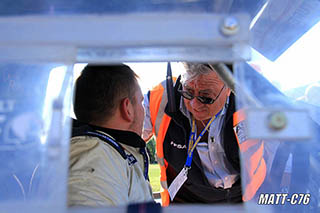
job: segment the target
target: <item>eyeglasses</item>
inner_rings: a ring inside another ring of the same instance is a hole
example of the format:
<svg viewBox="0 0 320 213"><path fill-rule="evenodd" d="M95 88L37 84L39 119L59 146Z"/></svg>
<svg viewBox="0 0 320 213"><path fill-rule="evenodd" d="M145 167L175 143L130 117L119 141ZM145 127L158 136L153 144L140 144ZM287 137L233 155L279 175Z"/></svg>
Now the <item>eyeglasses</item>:
<svg viewBox="0 0 320 213"><path fill-rule="evenodd" d="M197 98L197 100L203 104L213 104L219 97L221 93L225 86L226 85L224 85L215 99L201 96L195 96L193 95L189 92L184 90L178 89L178 91L184 98L188 100L193 100L191 99Z"/></svg>

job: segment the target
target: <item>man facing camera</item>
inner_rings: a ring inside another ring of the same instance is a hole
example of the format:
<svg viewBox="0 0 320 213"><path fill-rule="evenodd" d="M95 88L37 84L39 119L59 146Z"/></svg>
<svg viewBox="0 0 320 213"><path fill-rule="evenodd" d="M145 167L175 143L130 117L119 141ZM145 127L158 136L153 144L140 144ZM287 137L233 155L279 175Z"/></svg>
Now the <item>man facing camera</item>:
<svg viewBox="0 0 320 213"><path fill-rule="evenodd" d="M153 201L152 194L148 176L148 157L146 153L146 144L141 137L145 112L142 104L143 98L142 92L137 80L137 76L127 65L87 65L82 72L76 83L74 107L74 111L77 118L73 125L70 149L69 179L68 182L68 205L94 206L125 205L133 203Z"/></svg>

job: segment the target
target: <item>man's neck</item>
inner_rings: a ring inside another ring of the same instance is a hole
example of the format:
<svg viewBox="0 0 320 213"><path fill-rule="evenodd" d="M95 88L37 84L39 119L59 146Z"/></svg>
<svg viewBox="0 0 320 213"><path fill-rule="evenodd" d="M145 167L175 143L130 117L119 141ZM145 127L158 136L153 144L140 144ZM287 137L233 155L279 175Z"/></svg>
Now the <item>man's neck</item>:
<svg viewBox="0 0 320 213"><path fill-rule="evenodd" d="M203 121L197 120L195 121L196 125L197 133L197 138L205 128L210 119L209 120L205 120ZM202 135L201 141L206 142L207 142L208 136L208 129L203 136Z"/></svg>
<svg viewBox="0 0 320 213"><path fill-rule="evenodd" d="M207 124L210 120L211 119L206 119L208 120L195 120L195 123L197 127L200 127L205 128Z"/></svg>
<svg viewBox="0 0 320 213"><path fill-rule="evenodd" d="M128 125L125 123L121 122L120 118L117 122L115 119L110 119L106 122L92 123L91 124L93 125L109 129L112 129L125 131L129 131L129 125Z"/></svg>

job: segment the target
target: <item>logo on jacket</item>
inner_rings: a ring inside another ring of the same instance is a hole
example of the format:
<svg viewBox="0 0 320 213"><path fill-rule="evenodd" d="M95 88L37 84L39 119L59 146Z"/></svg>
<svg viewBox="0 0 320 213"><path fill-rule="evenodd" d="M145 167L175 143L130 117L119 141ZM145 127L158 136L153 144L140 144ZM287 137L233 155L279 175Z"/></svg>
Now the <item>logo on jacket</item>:
<svg viewBox="0 0 320 213"><path fill-rule="evenodd" d="M127 158L129 166L130 166L136 163L137 161L135 157L131 154L129 156L127 153Z"/></svg>
<svg viewBox="0 0 320 213"><path fill-rule="evenodd" d="M246 136L245 126L244 122L240 122L237 126L234 127L234 130L236 134L240 144L243 142L247 140L247 134Z"/></svg>
<svg viewBox="0 0 320 213"><path fill-rule="evenodd" d="M171 145L176 148L181 149L186 149L186 145L177 144L172 141L171 141L170 145Z"/></svg>

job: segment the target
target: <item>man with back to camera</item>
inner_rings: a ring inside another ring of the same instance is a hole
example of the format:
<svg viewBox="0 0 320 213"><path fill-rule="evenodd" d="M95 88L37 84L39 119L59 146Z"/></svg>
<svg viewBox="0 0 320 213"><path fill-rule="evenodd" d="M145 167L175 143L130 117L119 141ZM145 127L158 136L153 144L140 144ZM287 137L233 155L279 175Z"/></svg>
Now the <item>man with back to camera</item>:
<svg viewBox="0 0 320 213"><path fill-rule="evenodd" d="M238 203L244 200L251 200L261 185L266 174L266 165L262 153L256 151L254 159L250 159L251 167L246 170L253 177L248 181L243 194L241 189L240 172L239 147L245 154L247 146L257 150L263 149L263 142L259 141L250 144L245 137L241 137L240 125L242 121L240 115L238 119L234 119L235 109L235 97L224 83L210 64L194 63L184 63L185 73L176 82L174 87L175 101L175 112L170 112L166 93L165 82L153 88L145 99L146 116L143 137L148 141L152 134L156 135L157 145L157 156L161 171L161 185L163 189L161 193L162 203L165 206L169 205L171 198L173 203L224 203L229 202Z"/></svg>
<svg viewBox="0 0 320 213"><path fill-rule="evenodd" d="M127 65L87 65L82 72L76 83L74 107L74 111L77 118L73 125L70 149L69 179L68 182L68 205L73 206L77 205L90 206L126 205L132 203L153 201L151 188L149 183L148 174L148 157L146 153L146 144L141 137L145 112L142 104L143 98L142 92L137 80L137 76Z"/></svg>

